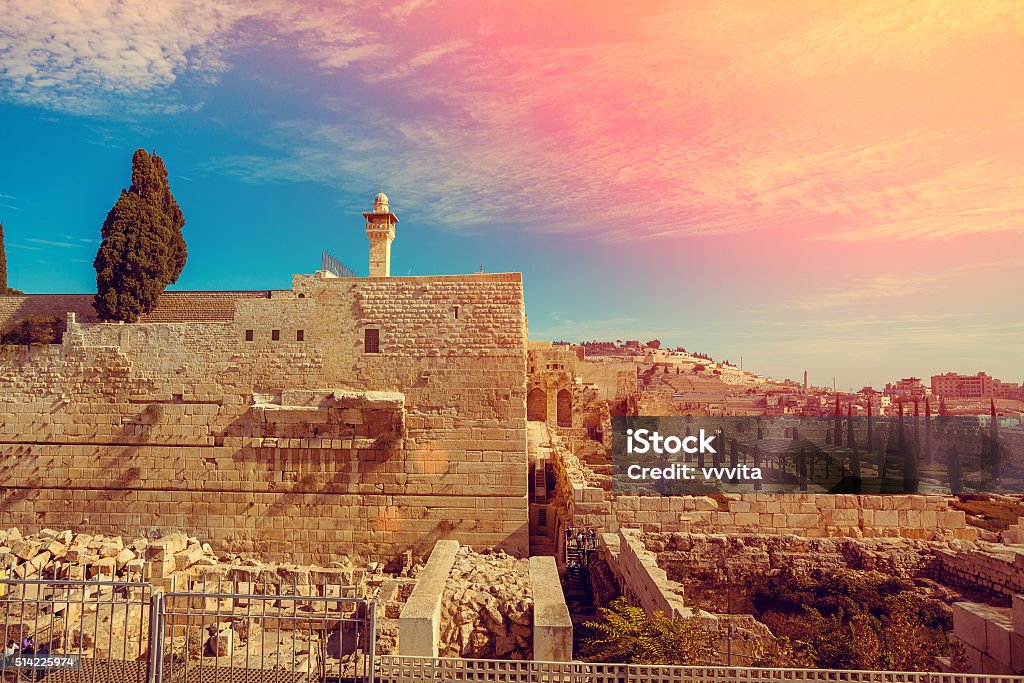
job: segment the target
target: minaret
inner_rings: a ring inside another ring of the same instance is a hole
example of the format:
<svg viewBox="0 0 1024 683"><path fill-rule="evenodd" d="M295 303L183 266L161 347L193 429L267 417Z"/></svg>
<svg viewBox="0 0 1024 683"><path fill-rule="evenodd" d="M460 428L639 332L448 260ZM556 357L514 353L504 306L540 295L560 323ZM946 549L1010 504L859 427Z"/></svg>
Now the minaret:
<svg viewBox="0 0 1024 683"><path fill-rule="evenodd" d="M373 211L362 214L366 220L366 232L370 243L369 262L369 277L390 277L390 256L391 244L395 236L395 226L399 221L396 215L390 212L389 205L389 199L382 189L375 197Z"/></svg>

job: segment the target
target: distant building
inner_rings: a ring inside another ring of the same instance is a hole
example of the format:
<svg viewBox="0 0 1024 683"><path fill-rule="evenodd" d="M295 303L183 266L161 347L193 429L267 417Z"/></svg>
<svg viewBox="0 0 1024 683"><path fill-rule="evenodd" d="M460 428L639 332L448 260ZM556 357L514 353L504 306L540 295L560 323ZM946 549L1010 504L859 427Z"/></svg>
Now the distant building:
<svg viewBox="0 0 1024 683"><path fill-rule="evenodd" d="M883 393L898 398L922 398L927 394L927 390L920 379L915 377L901 378L895 383L887 383Z"/></svg>
<svg viewBox="0 0 1024 683"><path fill-rule="evenodd" d="M944 398L959 399L1002 398L1024 400L1024 393L1020 384L1003 382L990 376L983 372L979 372L975 375L962 375L951 372L940 375L931 376L932 393Z"/></svg>

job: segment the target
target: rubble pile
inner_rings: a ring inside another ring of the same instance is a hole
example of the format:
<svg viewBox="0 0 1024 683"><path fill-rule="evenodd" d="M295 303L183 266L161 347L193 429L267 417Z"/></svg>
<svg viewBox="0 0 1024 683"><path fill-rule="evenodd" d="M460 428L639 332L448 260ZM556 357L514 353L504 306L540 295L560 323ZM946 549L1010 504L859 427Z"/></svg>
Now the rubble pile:
<svg viewBox="0 0 1024 683"><path fill-rule="evenodd" d="M0 567L6 576L17 579L40 578L54 578L78 580L98 578L109 579L141 580L146 568L146 552L150 542L141 538L126 543L122 538L44 529L35 534L23 536L17 527L0 532ZM185 540L180 559L170 555L170 564L182 563L184 568L200 562L217 563L209 546L204 547L196 542L193 547Z"/></svg>
<svg viewBox="0 0 1024 683"><path fill-rule="evenodd" d="M19 641L31 635L56 653L80 651L91 657L113 657L136 661L148 648L143 634L152 594L142 583L151 584L155 590L180 591L165 598L169 637L166 655L169 665L209 657L260 666L283 661L298 671L315 671L318 667L341 672L357 671L366 650L366 635L359 623L367 617L362 603L346 602L341 598L376 598L379 653L394 652L398 639L398 617L422 567L407 563L398 577L386 574L378 561L357 567L345 556L325 567L264 562L235 554L217 554L210 545L179 532L152 539L138 538L126 543L123 538L45 529L28 536L13 528L0 532L0 569L5 577L17 579L57 579L53 585L1 585L12 591L4 634Z"/></svg>
<svg viewBox="0 0 1024 683"><path fill-rule="evenodd" d="M532 631L533 605L529 580L529 560L514 558L499 550L481 555L463 547L460 551L449 577L442 600L440 656L480 658L532 659Z"/></svg>
<svg viewBox="0 0 1024 683"><path fill-rule="evenodd" d="M649 534L644 537L645 548L659 554L659 564L673 575L684 577L700 576L707 580L726 582L741 581L752 574L764 574L784 567L797 573L845 569L880 572L902 578L935 578L938 570L936 558L939 549L951 547L949 543L900 538L875 538L857 539L835 538L804 538L795 536L676 533L672 534Z"/></svg>

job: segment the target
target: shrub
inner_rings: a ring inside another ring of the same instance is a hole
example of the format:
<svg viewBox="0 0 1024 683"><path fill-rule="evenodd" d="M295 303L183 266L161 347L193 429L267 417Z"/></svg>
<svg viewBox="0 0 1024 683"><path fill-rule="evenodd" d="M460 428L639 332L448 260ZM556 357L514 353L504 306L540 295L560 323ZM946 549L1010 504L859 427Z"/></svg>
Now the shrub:
<svg viewBox="0 0 1024 683"><path fill-rule="evenodd" d="M23 318L16 326L4 333L0 340L3 345L22 345L55 344L60 342L64 327L56 317L48 316Z"/></svg>
<svg viewBox="0 0 1024 683"><path fill-rule="evenodd" d="M600 610L601 616L599 620L585 623L581 654L584 660L617 663L679 665L710 665L716 658L715 644L719 636L718 629L698 617L672 619L660 611L649 617L644 609L631 605L622 597Z"/></svg>

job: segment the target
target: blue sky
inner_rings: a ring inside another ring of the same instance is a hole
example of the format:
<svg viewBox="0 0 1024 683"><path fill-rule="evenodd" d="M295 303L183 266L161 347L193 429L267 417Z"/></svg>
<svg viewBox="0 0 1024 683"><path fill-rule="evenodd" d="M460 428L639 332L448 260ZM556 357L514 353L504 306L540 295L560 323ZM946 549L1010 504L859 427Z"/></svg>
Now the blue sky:
<svg viewBox="0 0 1024 683"><path fill-rule="evenodd" d="M292 273L314 271L324 248L365 275L368 249L361 215L382 185L401 220L393 251L393 274L523 271L531 336L540 339L662 339L776 377L799 378L806 367L813 382L857 388L910 375L986 370L1011 382L1024 378L1024 324L1016 311L1024 291L1024 45L1019 4L994 0L963 5L935 0L775 4L660 1L595 4L410 0L396 3L170 0L115 2L111 0L0 1L0 221L5 227L10 284L27 292L91 292L100 224L130 177L131 152L142 146L166 159L172 190L185 214L189 261L175 289L288 288Z"/></svg>

